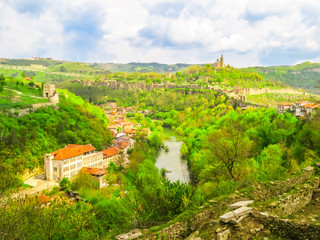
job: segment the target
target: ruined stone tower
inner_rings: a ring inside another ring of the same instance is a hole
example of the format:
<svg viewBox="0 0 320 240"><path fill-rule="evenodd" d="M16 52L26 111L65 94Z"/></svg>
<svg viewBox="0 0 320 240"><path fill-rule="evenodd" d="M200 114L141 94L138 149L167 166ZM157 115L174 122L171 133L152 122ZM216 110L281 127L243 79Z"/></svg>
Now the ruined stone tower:
<svg viewBox="0 0 320 240"><path fill-rule="evenodd" d="M43 87L43 97L49 98L55 95L56 91L55 90L55 84L44 84Z"/></svg>

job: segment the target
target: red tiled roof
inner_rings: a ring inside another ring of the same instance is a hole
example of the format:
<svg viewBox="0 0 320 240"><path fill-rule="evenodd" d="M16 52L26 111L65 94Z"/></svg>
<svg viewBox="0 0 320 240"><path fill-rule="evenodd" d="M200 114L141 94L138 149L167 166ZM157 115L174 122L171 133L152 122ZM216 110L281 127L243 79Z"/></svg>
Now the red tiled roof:
<svg viewBox="0 0 320 240"><path fill-rule="evenodd" d="M102 151L104 159L105 158L107 158L118 154L119 153L117 149L113 148L108 148L110 149L107 149L103 151Z"/></svg>
<svg viewBox="0 0 320 240"><path fill-rule="evenodd" d="M314 108L318 106L318 104L312 103L307 103L302 105L303 107L307 107Z"/></svg>
<svg viewBox="0 0 320 240"><path fill-rule="evenodd" d="M80 171L83 172L85 172L89 174L94 175L101 176L106 174L107 172L108 171L100 168L96 168L82 167Z"/></svg>
<svg viewBox="0 0 320 240"><path fill-rule="evenodd" d="M127 142L122 141L124 142L122 142L117 145L120 149L124 149L131 144Z"/></svg>
<svg viewBox="0 0 320 240"><path fill-rule="evenodd" d="M276 105L286 106L290 106L294 104L290 103L287 103L283 102L285 103L279 103Z"/></svg>
<svg viewBox="0 0 320 240"><path fill-rule="evenodd" d="M116 146L113 147L113 148L118 151L120 150L120 148Z"/></svg>
<svg viewBox="0 0 320 240"><path fill-rule="evenodd" d="M125 132L129 134L132 133L136 133L136 131L134 130L129 130Z"/></svg>
<svg viewBox="0 0 320 240"><path fill-rule="evenodd" d="M82 155L86 152L92 151L97 149L89 144L87 145L80 145L70 144L65 147L65 148L52 152L53 155L54 153L54 159L57 160L62 160L71 158L77 156Z"/></svg>

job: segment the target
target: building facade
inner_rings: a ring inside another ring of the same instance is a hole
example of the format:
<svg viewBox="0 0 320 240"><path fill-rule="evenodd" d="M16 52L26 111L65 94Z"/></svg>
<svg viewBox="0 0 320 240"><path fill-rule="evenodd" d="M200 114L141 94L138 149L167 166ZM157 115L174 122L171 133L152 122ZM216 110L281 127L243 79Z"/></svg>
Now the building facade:
<svg viewBox="0 0 320 240"><path fill-rule="evenodd" d="M119 158L120 157L119 152L116 148L112 147L112 148L107 149L103 151L102 150L104 162L105 160L109 166L110 162L112 162L117 163L117 162Z"/></svg>
<svg viewBox="0 0 320 240"><path fill-rule="evenodd" d="M91 144L85 145L81 145L69 144L64 148L53 152L49 154L45 154L44 158L45 174L47 180L60 180L64 177L69 178L75 175L80 171L82 167L87 167L104 168L108 167L108 162L104 161L102 152L97 152L95 147L91 146Z"/></svg>

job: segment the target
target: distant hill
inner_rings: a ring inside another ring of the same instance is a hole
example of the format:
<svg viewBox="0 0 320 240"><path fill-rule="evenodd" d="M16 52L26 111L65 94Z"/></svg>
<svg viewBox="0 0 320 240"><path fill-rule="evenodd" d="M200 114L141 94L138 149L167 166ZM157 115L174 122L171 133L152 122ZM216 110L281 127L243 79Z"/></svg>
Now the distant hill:
<svg viewBox="0 0 320 240"><path fill-rule="evenodd" d="M139 72L144 73L153 72L164 73L172 71L173 72L181 71L186 68L192 65L193 64L184 64L180 63L176 64L162 64L154 62L150 63L143 63L133 62L131 63L125 64L103 63L96 63L89 65L92 67L96 67L105 70L113 72L128 72L126 73L135 72Z"/></svg>
<svg viewBox="0 0 320 240"><path fill-rule="evenodd" d="M136 72L143 73L152 73L185 72L193 64L185 64L181 63L175 64L162 64L154 62L148 63L131 62L127 64L107 63L89 63L71 62L49 59L51 58L36 58L32 59L0 59L0 74L3 74L8 77L15 77L20 75L23 73L29 77L34 76L36 81L41 82L52 82L57 83L65 80L80 79L85 79L89 80L105 78L105 76L111 73L117 73L121 72L130 73ZM294 88L302 88L309 92L320 94L320 89L316 88L315 87L320 77L320 63L314 63L307 62L293 66L286 66L256 67L242 68L241 71L249 73L257 73L261 75L265 82L274 82L279 87L283 82L283 86L288 85ZM203 64L198 64L197 67L203 67Z"/></svg>
<svg viewBox="0 0 320 240"><path fill-rule="evenodd" d="M265 80L269 80L277 82L281 82L294 88L301 88L305 89L310 92L316 93L320 94L320 89L315 88L318 80L320 80L320 63L314 63L306 62L293 66L285 66L263 67L252 67L241 69L249 72L255 72L263 76Z"/></svg>
<svg viewBox="0 0 320 240"><path fill-rule="evenodd" d="M127 64L107 63L88 63L72 62L56 60L44 58L39 58L35 59L5 59L0 62L0 66L13 66L29 68L37 68L34 70L44 70L52 72L62 72L86 74L102 74L114 72L127 72L125 73L138 72L142 73L155 72L162 73L182 71L184 69L192 65L193 64L185 64L181 63L173 64L162 64L154 62L149 63L145 63L133 62Z"/></svg>

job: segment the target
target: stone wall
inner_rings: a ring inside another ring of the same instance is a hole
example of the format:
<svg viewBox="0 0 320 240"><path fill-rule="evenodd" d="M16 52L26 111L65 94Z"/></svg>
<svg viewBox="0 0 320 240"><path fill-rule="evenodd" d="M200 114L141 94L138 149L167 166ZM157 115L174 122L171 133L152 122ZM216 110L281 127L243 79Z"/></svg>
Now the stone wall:
<svg viewBox="0 0 320 240"><path fill-rule="evenodd" d="M277 215L280 216L288 215L293 213L304 207L306 205L312 200L314 190L319 188L319 178L315 178L315 179L312 184L304 184L302 189L299 190L298 193L286 195L279 199L277 205L273 206L271 206L270 210Z"/></svg>
<svg viewBox="0 0 320 240"><path fill-rule="evenodd" d="M266 215L268 214L256 212L253 215L255 219L273 232L282 236L289 237L287 238L298 240L306 240L304 239L313 240L319 240L320 232L320 225L317 225L309 223L301 223L293 221L286 219L281 219L278 217L272 216Z"/></svg>
<svg viewBox="0 0 320 240"><path fill-rule="evenodd" d="M262 201L270 199L289 191L294 186L300 185L308 180L313 173L313 171L308 171L303 174L293 178L288 179L284 181L280 182L271 183L271 185L266 185L266 184L254 186L253 197L254 201Z"/></svg>
<svg viewBox="0 0 320 240"><path fill-rule="evenodd" d="M197 229L206 222L213 218L213 212L209 210L205 210L204 212L200 213L194 217L191 218L186 221L182 222L177 222L157 232L142 236L140 239L148 240L159 239L173 240L174 239L183 239L187 237L190 233L196 229Z"/></svg>
<svg viewBox="0 0 320 240"><path fill-rule="evenodd" d="M18 117L22 117L28 114L32 111L32 108L29 108L25 109L11 109L10 112Z"/></svg>
<svg viewBox="0 0 320 240"><path fill-rule="evenodd" d="M37 109L41 108L42 107L46 107L55 105L55 103L47 102L46 103L42 103L32 104L32 109L36 110Z"/></svg>
<svg viewBox="0 0 320 240"><path fill-rule="evenodd" d="M275 89L263 88L259 89L255 88L248 88L246 94L249 95L258 95L266 93L270 93L287 94L293 94L304 95L307 93L297 91L293 89L289 88L283 89Z"/></svg>

